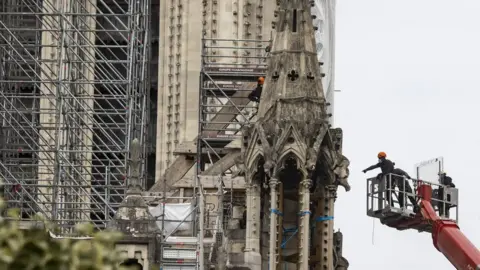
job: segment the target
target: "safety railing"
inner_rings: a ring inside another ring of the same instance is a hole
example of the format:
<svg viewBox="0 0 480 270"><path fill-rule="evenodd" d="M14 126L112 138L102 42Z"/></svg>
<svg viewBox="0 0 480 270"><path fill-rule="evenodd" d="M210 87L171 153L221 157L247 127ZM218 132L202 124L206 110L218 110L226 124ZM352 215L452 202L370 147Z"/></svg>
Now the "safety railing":
<svg viewBox="0 0 480 270"><path fill-rule="evenodd" d="M367 179L367 215L376 218L382 218L389 215L393 215L414 216L417 211L418 203L420 200L417 193L417 188L420 183L432 186L433 193L431 201L432 205L440 217L454 220L458 222L458 189L444 185L424 181L416 179L409 179L404 176L392 174L380 175Z"/></svg>

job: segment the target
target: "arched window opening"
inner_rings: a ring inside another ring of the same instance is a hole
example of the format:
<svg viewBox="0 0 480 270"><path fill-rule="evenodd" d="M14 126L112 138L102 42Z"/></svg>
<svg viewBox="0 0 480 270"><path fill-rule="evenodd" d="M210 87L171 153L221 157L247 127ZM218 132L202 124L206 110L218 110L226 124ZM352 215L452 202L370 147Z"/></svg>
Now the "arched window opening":
<svg viewBox="0 0 480 270"><path fill-rule="evenodd" d="M288 193L297 194L298 192L299 184L303 176L302 172L298 168L297 163L297 159L294 155L290 155L284 160L284 165L279 175L279 179L283 184L283 190Z"/></svg>

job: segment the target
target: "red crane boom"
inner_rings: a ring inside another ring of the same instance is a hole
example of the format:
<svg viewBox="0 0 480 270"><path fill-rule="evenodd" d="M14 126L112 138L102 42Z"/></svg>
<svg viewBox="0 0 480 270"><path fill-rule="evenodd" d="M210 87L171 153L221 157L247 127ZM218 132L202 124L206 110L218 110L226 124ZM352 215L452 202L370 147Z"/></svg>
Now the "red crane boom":
<svg viewBox="0 0 480 270"><path fill-rule="evenodd" d="M430 223L432 226L432 237L434 246L459 270L480 270L480 251L467 238L460 230L458 226L454 221L441 219L436 213L431 203L432 193L432 187L426 183L419 182L418 191L418 196L420 199L420 211L424 221Z"/></svg>

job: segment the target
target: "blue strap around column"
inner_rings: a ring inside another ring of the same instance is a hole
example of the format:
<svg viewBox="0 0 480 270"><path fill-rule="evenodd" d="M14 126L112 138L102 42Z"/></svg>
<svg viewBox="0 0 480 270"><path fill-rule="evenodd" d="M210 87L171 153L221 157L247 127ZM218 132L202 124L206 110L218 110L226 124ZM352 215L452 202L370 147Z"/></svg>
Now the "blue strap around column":
<svg viewBox="0 0 480 270"><path fill-rule="evenodd" d="M277 209L271 209L271 213L276 214L280 216L284 216L282 215L284 214Z"/></svg>
<svg viewBox="0 0 480 270"><path fill-rule="evenodd" d="M311 215L311 212L308 210L304 210L302 211L301 211L297 214L300 216Z"/></svg>
<svg viewBox="0 0 480 270"><path fill-rule="evenodd" d="M287 238L285 237L285 233L283 236L283 240L281 244L281 249L285 249L286 245L288 242L290 240L295 236L298 231L298 228L294 227L296 228L288 229L292 231L289 232L293 232L292 235L291 234L289 238ZM284 230L284 233L286 232L285 228Z"/></svg>
<svg viewBox="0 0 480 270"><path fill-rule="evenodd" d="M325 221L332 220L335 218L332 216L321 216L323 217L318 217L314 220L317 222L320 222Z"/></svg>

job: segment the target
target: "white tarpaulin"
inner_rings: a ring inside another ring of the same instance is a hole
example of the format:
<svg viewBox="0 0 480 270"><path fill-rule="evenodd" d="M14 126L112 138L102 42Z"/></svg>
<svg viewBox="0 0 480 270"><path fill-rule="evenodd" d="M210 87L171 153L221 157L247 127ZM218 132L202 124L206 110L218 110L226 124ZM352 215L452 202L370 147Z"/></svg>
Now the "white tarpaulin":
<svg viewBox="0 0 480 270"><path fill-rule="evenodd" d="M439 184L439 175L438 175L443 169L443 157L440 157L432 159L425 161L424 161L415 165L416 177L417 179L425 181L436 184Z"/></svg>
<svg viewBox="0 0 480 270"><path fill-rule="evenodd" d="M315 33L316 44L318 57L318 62L323 62L322 71L326 75L322 79L322 83L326 100L332 105L327 107L328 112L333 114L334 104L334 93L335 89L334 84L335 73L334 75L335 65L335 10L336 0L315 0L315 5L311 8L311 13L317 17L314 21L314 25L318 27L318 29ZM333 116L329 120L333 126Z"/></svg>
<svg viewBox="0 0 480 270"><path fill-rule="evenodd" d="M174 231L183 231L192 229L193 213L194 206L190 203L176 203L178 204L170 203L166 203L165 206L164 228L162 229L162 223L163 205L159 205L155 207L149 207L149 210L152 215L157 218L157 226L162 230L165 235L170 235Z"/></svg>

